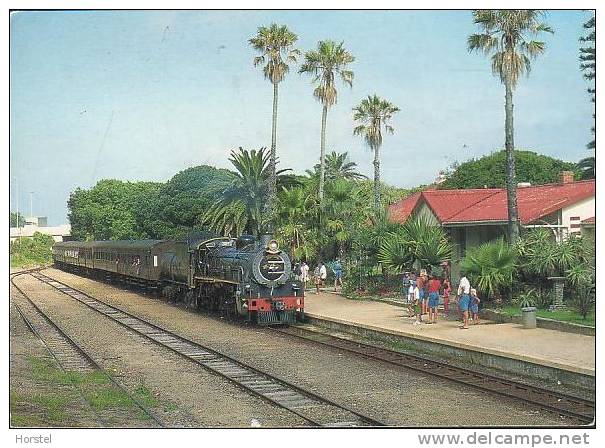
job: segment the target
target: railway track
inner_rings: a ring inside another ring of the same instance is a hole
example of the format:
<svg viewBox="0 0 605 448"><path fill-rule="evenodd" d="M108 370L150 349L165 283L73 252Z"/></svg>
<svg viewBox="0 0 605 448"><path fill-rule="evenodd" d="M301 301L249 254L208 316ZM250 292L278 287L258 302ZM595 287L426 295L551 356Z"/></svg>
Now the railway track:
<svg viewBox="0 0 605 448"><path fill-rule="evenodd" d="M250 393L272 403L297 415L313 426L332 427L356 427L385 426L385 424L316 394L236 360L228 356L183 337L123 310L92 297L85 293L37 272L33 272L29 274L138 334L228 380Z"/></svg>
<svg viewBox="0 0 605 448"><path fill-rule="evenodd" d="M271 331L309 341L336 349L345 351L374 360L378 360L407 369L411 369L436 376L448 380L532 404L552 413L576 419L583 424L590 424L594 421L595 413L595 402L589 400L489 375L430 360L417 356L394 351L299 327L270 328Z"/></svg>
<svg viewBox="0 0 605 448"><path fill-rule="evenodd" d="M135 397L109 374L81 347L70 337L43 311L35 303L14 281L15 277L26 274L32 274L35 270L12 274L10 280L13 286L19 293L12 295L11 299L15 308L31 331L42 341L51 355L56 361L61 370L65 373L91 374L95 372L100 373L110 381L113 387L117 388L130 399L138 409L159 426L164 426L162 422L148 407ZM128 409L117 409L112 407L105 409L91 409L101 426L112 426L115 421L128 421L135 413ZM87 404L85 393L79 383L71 381Z"/></svg>

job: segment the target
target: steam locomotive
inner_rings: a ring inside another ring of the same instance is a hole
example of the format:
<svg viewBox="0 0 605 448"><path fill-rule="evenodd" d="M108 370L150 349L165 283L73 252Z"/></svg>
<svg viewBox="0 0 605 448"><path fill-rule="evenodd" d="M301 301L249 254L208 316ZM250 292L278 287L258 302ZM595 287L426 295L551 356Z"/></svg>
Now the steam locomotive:
<svg viewBox="0 0 605 448"><path fill-rule="evenodd" d="M216 312L229 317L239 316L247 321L261 325L291 324L304 319L304 284L292 278L290 257L279 248L277 242L266 235L258 239L247 234L235 239L206 232L189 236L186 240L162 240L63 242L55 243L53 247L53 259L56 266L61 269L108 280L118 280L128 283L154 288L171 302L184 302L188 307Z"/></svg>

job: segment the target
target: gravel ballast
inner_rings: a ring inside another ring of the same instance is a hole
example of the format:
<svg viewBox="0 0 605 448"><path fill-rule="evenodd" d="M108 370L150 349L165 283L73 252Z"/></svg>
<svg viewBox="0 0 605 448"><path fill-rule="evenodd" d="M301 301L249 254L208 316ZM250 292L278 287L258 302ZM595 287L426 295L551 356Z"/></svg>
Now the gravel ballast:
<svg viewBox="0 0 605 448"><path fill-rule="evenodd" d="M47 269L44 273L106 302L120 307L150 321L266 372L284 379L386 423L399 426L415 426L566 425L568 421L531 406L412 371L404 372L393 366L287 337L269 333L264 330L226 322L169 304L150 295L95 281L54 269ZM238 426L228 419L227 426Z"/></svg>

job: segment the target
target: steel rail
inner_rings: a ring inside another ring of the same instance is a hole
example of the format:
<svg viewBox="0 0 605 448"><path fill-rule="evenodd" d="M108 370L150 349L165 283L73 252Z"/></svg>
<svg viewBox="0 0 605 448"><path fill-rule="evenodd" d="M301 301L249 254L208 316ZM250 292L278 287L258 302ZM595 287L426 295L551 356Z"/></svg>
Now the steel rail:
<svg viewBox="0 0 605 448"><path fill-rule="evenodd" d="M386 426L385 424L312 392L246 364L231 357L179 335L120 308L95 298L82 291L39 273L30 273L37 279L57 289L134 332L179 355L228 380L244 390L286 410L298 416L314 426L331 427L353 427Z"/></svg>
<svg viewBox="0 0 605 448"><path fill-rule="evenodd" d="M266 330L309 341L336 349L345 351L374 360L377 360L401 367L418 371L436 376L440 378L481 389L499 395L523 401L530 404L535 405L545 410L576 419L585 424L591 424L595 417L595 402L571 395L521 383L427 359L420 356L398 352L308 329L299 327L289 327L285 328L270 328Z"/></svg>
<svg viewBox="0 0 605 448"><path fill-rule="evenodd" d="M89 373L94 371L102 373L140 409L161 427L165 426L159 417L141 401L137 398L110 374L96 361L71 337L38 306L25 291L14 282L15 277L26 274L30 274L41 268L37 268L30 270L11 274L10 282L25 300L25 304L29 310L29 316L22 305L17 304L14 297L12 301L15 308L21 316L28 327L43 343L64 373L69 372ZM107 423L99 413L91 407L79 386L72 381L72 384L76 387L103 427Z"/></svg>

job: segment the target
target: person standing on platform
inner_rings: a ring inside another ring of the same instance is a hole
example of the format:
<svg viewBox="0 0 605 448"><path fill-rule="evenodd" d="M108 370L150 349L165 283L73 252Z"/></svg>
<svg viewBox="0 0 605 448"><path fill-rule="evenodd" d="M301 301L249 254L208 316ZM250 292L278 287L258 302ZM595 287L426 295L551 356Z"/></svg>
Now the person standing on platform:
<svg viewBox="0 0 605 448"><path fill-rule="evenodd" d="M439 279L435 276L431 275L427 285L428 299L428 320L427 324L437 324L437 309L439 302L439 292L441 288L441 283Z"/></svg>
<svg viewBox="0 0 605 448"><path fill-rule="evenodd" d="M426 279L422 271L418 276L416 282L419 291L419 295L421 310L421 314L426 314L428 306L428 296L426 296Z"/></svg>
<svg viewBox="0 0 605 448"><path fill-rule="evenodd" d="M342 265L339 258L337 258L332 267L332 269L334 273L334 291L338 293L337 287L339 284L342 290Z"/></svg>
<svg viewBox="0 0 605 448"><path fill-rule="evenodd" d="M414 325L419 325L422 323L422 319L421 302L419 289L416 282L412 282L410 286L412 299L413 308L415 320Z"/></svg>
<svg viewBox="0 0 605 448"><path fill-rule="evenodd" d="M457 293L458 301L460 310L463 315L463 325L459 327L462 329L468 329L468 319L470 304L470 283L465 274L466 273L461 272L461 277Z"/></svg>
<svg viewBox="0 0 605 448"><path fill-rule="evenodd" d="M477 293L476 289L472 288L470 290L470 312L472 315L473 324L478 324L479 322L479 315L478 315L480 299L477 295Z"/></svg>
<svg viewBox="0 0 605 448"><path fill-rule="evenodd" d="M319 294L320 290L321 281L320 274L321 263L319 263L314 270L314 274L313 276L316 290L315 294Z"/></svg>
<svg viewBox="0 0 605 448"><path fill-rule="evenodd" d="M324 263L322 262L320 262L320 272L319 270L320 278L320 286L326 287L325 286L325 282L327 278L327 269Z"/></svg>
<svg viewBox="0 0 605 448"><path fill-rule="evenodd" d="M446 277L443 283L444 311L444 316L447 317L449 316L449 305L451 290L451 286L450 279Z"/></svg>
<svg viewBox="0 0 605 448"><path fill-rule="evenodd" d="M412 318L415 317L415 295L416 285L415 280L410 280L409 283L408 289L406 294L407 296L406 302L407 304L408 317Z"/></svg>
<svg viewBox="0 0 605 448"><path fill-rule="evenodd" d="M301 274L301 282L304 284L305 290L309 279L309 267L305 261L303 261L300 268Z"/></svg>

